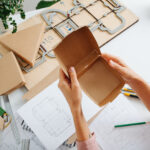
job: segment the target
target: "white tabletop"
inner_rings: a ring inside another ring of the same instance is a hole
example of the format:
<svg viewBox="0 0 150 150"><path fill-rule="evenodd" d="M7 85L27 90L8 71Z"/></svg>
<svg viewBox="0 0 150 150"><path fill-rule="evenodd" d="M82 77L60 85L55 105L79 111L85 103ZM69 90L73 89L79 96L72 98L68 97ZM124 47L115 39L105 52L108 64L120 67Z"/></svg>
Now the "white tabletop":
<svg viewBox="0 0 150 150"><path fill-rule="evenodd" d="M119 0L123 3L136 14L139 18L139 22L134 25L121 34L101 48L101 51L110 53L120 57L121 58L132 68L139 74L148 82L150 82L150 1L148 0L143 0L139 1L135 0ZM130 98L130 100L142 115L146 120L150 120L150 114L140 100ZM36 14L40 13L43 10L39 10L37 11L35 11L37 10L26 13L26 19L31 17ZM18 14L14 17L16 18L18 23L20 23L24 20L19 19ZM18 92L20 91L19 89Z"/></svg>

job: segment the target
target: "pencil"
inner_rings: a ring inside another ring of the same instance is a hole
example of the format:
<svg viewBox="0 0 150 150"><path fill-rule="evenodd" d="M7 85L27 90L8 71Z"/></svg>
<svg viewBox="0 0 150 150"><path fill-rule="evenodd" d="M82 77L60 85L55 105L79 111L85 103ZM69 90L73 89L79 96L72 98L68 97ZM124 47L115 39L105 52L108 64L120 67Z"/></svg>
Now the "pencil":
<svg viewBox="0 0 150 150"><path fill-rule="evenodd" d="M121 90L130 92L134 93L134 91L130 88L124 88Z"/></svg>
<svg viewBox="0 0 150 150"><path fill-rule="evenodd" d="M145 124L150 123L150 122L139 122L135 123L125 124L116 125L114 127L116 128L121 127L132 126L137 125L141 125Z"/></svg>
<svg viewBox="0 0 150 150"><path fill-rule="evenodd" d="M122 93L126 96L133 97L135 98L139 98L137 95L128 93Z"/></svg>

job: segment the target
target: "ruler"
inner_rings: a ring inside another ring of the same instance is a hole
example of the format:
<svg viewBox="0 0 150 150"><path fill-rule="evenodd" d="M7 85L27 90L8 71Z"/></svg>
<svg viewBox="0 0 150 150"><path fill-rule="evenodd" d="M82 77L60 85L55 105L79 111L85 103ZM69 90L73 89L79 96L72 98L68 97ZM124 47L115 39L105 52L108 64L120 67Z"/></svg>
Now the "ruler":
<svg viewBox="0 0 150 150"><path fill-rule="evenodd" d="M16 123L15 118L13 114L11 106L9 100L8 95L3 95L3 98L6 109L6 111L12 118L11 124L11 128L12 132L17 144L19 145L21 140L20 134Z"/></svg>
<svg viewBox="0 0 150 150"><path fill-rule="evenodd" d="M21 150L29 150L30 144L30 139L23 139L21 143Z"/></svg>

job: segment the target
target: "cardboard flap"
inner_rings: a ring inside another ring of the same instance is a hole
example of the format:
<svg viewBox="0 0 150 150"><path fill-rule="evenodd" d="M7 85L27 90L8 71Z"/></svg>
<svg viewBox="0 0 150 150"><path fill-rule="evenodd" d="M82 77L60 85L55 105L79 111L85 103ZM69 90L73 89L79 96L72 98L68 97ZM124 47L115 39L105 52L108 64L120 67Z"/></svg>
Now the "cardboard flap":
<svg viewBox="0 0 150 150"><path fill-rule="evenodd" d="M77 76L80 77L93 63L100 57L100 53L99 53L95 50L91 52L91 53L81 60L80 61L76 66L74 66L76 70Z"/></svg>
<svg viewBox="0 0 150 150"><path fill-rule="evenodd" d="M17 33L7 35L0 38L0 43L6 47L10 50L12 51L24 60L29 64L32 66L33 66L36 58L37 53L39 49L39 47L43 37L45 29L45 25L44 23L40 23L20 31L16 32Z"/></svg>
<svg viewBox="0 0 150 150"><path fill-rule="evenodd" d="M95 39L92 34L89 30L88 27L83 27L78 30L73 32L69 35L56 47L54 51L57 58L65 72L67 73L68 69L72 66L79 68L79 63L87 57L89 57L89 59L91 59L90 56L91 58L90 54L92 54L92 57L96 57L101 54L99 48ZM88 63L91 61L85 61ZM84 69L82 68L80 67L80 70ZM96 51L96 53L94 52L92 51ZM86 66L88 65L90 64L86 64ZM77 68L77 72L78 74L78 70ZM95 53L96 55L96 56L94 55Z"/></svg>

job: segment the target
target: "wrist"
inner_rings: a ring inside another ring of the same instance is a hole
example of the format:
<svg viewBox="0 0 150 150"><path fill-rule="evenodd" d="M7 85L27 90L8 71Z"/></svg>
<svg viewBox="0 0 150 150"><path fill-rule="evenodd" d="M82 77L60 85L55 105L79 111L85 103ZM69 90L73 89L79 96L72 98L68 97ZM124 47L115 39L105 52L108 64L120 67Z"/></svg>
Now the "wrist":
<svg viewBox="0 0 150 150"><path fill-rule="evenodd" d="M145 81L138 75L136 75L131 78L130 79L128 82L129 85L132 86L136 86L140 84L143 84Z"/></svg>
<svg viewBox="0 0 150 150"><path fill-rule="evenodd" d="M128 83L132 89L133 89L137 92L139 92L139 89L141 89L141 87L145 87L146 83L141 77L134 77L136 78L131 78L133 79L129 82L131 83Z"/></svg>
<svg viewBox="0 0 150 150"><path fill-rule="evenodd" d="M77 107L72 107L71 110L73 116L77 116L78 114L78 116L84 113L82 113L82 109L81 105Z"/></svg>
<svg viewBox="0 0 150 150"><path fill-rule="evenodd" d="M131 69L129 67L127 71L128 72L125 78L127 84L132 85L136 84L140 82L143 82L143 79L136 73Z"/></svg>

